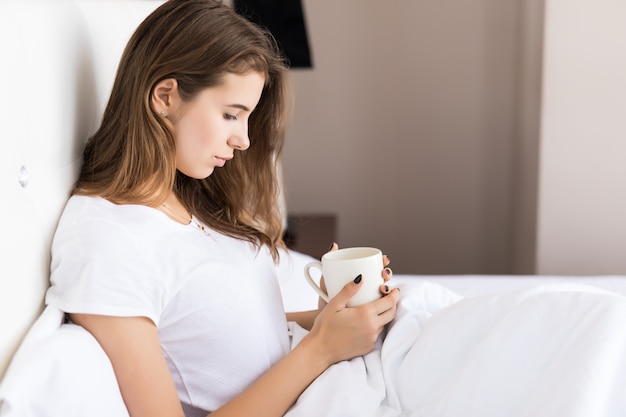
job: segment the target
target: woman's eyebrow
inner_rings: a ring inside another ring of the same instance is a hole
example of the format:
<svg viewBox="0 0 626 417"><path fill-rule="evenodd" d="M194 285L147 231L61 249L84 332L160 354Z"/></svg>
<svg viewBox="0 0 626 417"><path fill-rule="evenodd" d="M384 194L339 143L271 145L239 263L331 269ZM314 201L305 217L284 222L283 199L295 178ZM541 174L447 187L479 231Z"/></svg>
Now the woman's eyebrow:
<svg viewBox="0 0 626 417"><path fill-rule="evenodd" d="M230 104L226 106L228 107L240 109L246 111L250 111L250 109L246 106L242 104Z"/></svg>

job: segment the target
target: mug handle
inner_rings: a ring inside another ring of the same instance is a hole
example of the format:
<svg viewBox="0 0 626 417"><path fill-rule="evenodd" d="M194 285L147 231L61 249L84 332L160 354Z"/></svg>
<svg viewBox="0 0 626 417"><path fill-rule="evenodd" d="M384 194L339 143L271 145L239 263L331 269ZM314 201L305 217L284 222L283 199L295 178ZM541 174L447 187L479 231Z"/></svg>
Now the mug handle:
<svg viewBox="0 0 626 417"><path fill-rule="evenodd" d="M305 266L304 271L305 277L308 282L311 286L319 295L325 302L329 302L330 298L320 287L317 283L311 276L309 271L312 267L322 271L322 266L321 262L310 262Z"/></svg>

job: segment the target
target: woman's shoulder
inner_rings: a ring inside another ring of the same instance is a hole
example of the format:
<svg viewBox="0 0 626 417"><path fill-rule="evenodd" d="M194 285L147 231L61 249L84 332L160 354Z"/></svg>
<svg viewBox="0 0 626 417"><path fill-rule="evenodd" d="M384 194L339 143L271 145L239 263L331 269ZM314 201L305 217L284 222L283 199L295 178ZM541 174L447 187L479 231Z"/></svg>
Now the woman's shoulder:
<svg viewBox="0 0 626 417"><path fill-rule="evenodd" d="M124 213L129 213L150 210L154 210L149 207L136 204L116 204L100 196L72 195L67 202L66 205L65 211L80 212L85 214L89 214L93 216L118 216Z"/></svg>
<svg viewBox="0 0 626 417"><path fill-rule="evenodd" d="M100 222L120 224L140 224L149 221L159 220L159 214L156 210L147 206L135 204L116 204L102 197L96 196L74 195L69 198L62 217L70 218L74 221L81 222Z"/></svg>
<svg viewBox="0 0 626 417"><path fill-rule="evenodd" d="M163 216L155 209L143 205L116 204L101 197L93 196L73 195L68 200L58 224L56 232L57 237L64 236L76 237L88 235L97 236L101 238L110 237L114 239L118 238L146 239L150 239L156 233L163 230Z"/></svg>

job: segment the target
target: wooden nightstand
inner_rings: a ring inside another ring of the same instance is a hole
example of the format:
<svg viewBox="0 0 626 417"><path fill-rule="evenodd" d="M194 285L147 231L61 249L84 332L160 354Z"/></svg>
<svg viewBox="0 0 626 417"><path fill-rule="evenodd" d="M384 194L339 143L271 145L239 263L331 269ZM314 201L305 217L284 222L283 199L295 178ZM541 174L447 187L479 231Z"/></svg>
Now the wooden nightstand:
<svg viewBox="0 0 626 417"><path fill-rule="evenodd" d="M288 248L315 257L313 258L320 259L322 255L328 251L332 243L336 241L336 215L332 214L314 214L289 214L287 220L287 229L284 238Z"/></svg>

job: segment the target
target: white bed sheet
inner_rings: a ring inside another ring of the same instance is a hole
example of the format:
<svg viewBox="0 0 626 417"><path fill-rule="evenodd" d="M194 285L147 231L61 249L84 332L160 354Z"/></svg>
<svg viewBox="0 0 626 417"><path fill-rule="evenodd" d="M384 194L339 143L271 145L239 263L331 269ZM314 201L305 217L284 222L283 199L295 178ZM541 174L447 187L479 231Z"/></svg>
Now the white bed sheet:
<svg viewBox="0 0 626 417"><path fill-rule="evenodd" d="M528 275L435 275L395 274L390 282L393 287L406 282L430 281L442 285L460 295L469 296L511 290L515 290L532 287L538 285L554 283L572 283L589 285L621 294L626 296L626 276L550 276ZM279 271L284 304L286 311L296 311L313 309L317 308L318 297L316 293L311 289L306 281L302 272L306 263L317 260L309 256L298 252L291 251L283 255Z"/></svg>
<svg viewBox="0 0 626 417"><path fill-rule="evenodd" d="M396 319L391 325L383 343L370 354L335 364L309 386L287 416L292 417L322 416L331 417L499 417L505 416L528 417L587 417L591 416L620 417L626 415L626 297L591 286L560 282L520 289L463 297L427 279L400 283L402 294Z"/></svg>
<svg viewBox="0 0 626 417"><path fill-rule="evenodd" d="M395 275L390 283L403 289L397 319L392 323L384 342L371 354L334 365L311 385L289 413L288 417L320 415L328 416L389 417L483 417L522 416L526 417L589 416L621 417L626 415L626 301L626 276L405 275ZM314 258L291 252L280 265L281 286L286 311L316 309L317 297L300 272ZM295 342L307 332L294 326Z"/></svg>
<svg viewBox="0 0 626 417"><path fill-rule="evenodd" d="M511 290L516 290L544 284L559 283L572 283L588 285L625 295L626 295L626 276L573 276L519 275L399 275L394 277L393 283L412 282L418 280L426 280L440 284L464 296L469 296Z"/></svg>

